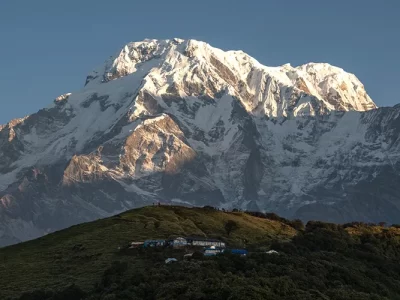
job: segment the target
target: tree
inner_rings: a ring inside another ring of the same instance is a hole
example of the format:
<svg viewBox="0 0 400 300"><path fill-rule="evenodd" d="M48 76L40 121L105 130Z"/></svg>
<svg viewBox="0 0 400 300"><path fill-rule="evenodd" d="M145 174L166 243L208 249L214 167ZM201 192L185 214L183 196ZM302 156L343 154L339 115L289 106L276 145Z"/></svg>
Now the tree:
<svg viewBox="0 0 400 300"><path fill-rule="evenodd" d="M237 229L238 229L239 226L238 225L235 221L231 220L230 220L226 222L225 227L226 232L228 235L229 236L231 232L232 232Z"/></svg>
<svg viewBox="0 0 400 300"><path fill-rule="evenodd" d="M300 219L296 219L290 222L290 226L297 230L301 231L305 229L305 227L303 223Z"/></svg>
<svg viewBox="0 0 400 300"><path fill-rule="evenodd" d="M216 210L216 208L208 205L202 207L205 209L208 210Z"/></svg>

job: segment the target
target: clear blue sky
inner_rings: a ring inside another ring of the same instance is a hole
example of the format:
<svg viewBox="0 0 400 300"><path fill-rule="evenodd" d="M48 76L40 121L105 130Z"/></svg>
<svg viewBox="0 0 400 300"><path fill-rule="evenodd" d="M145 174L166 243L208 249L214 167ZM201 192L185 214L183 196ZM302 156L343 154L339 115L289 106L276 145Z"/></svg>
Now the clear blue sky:
<svg viewBox="0 0 400 300"><path fill-rule="evenodd" d="M122 47L125 43L150 38L192 38L205 41L216 47L227 49L243 50L264 64L272 66L287 63L297 65L312 61L331 63L357 75L366 87L367 91L379 106L393 105L400 102L398 93L400 62L400 0L302 0L249 0L245 1L225 0L171 1L159 0L145 1L123 0L70 0L66 1L44 0L2 0L0 4L0 125L15 117L21 117L48 105L58 95L77 90L84 85L86 74Z"/></svg>

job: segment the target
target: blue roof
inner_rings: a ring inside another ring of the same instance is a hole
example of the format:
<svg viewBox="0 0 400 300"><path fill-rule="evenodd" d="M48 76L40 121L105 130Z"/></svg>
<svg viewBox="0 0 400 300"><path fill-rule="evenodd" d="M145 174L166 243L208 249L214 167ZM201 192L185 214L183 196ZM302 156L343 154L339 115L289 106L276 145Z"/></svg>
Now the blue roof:
<svg viewBox="0 0 400 300"><path fill-rule="evenodd" d="M249 252L245 249L231 249L229 250L231 253L238 254L246 254Z"/></svg>

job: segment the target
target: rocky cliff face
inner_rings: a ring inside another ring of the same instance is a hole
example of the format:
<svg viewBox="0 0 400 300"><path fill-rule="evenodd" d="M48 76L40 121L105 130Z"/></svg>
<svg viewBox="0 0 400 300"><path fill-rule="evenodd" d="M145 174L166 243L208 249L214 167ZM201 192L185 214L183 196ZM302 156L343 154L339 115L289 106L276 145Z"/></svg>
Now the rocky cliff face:
<svg viewBox="0 0 400 300"><path fill-rule="evenodd" d="M59 96L50 108L0 127L0 243L4 245L32 238L77 223L113 214L131 208L159 201L192 205L211 205L223 207L274 211L286 216L342 222L353 220L400 222L399 153L400 107L377 108L356 76L330 65L312 63L295 68L289 65L278 67L266 67L241 51L222 51L202 42L174 40L148 40L129 44L88 76L81 92Z"/></svg>

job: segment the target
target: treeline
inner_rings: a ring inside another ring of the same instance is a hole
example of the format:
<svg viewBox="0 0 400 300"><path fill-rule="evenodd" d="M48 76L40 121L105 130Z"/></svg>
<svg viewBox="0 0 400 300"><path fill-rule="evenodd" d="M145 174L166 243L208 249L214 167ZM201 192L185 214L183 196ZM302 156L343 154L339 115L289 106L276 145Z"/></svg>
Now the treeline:
<svg viewBox="0 0 400 300"><path fill-rule="evenodd" d="M196 300L217 299L233 300L246 299L323 300L346 300L350 299L365 300L395 300L400 298L400 238L397 228L382 228L378 230L364 231L354 236L348 232L349 226L370 228L368 224L360 223L341 225L311 221L290 242L275 241L269 246L280 254L253 253L245 258L229 254L225 254L210 258L199 256L189 261L180 261L176 264L166 265L163 260L173 254L156 249L147 251L137 250L136 256L123 257L113 263L104 272L98 283L89 291L82 291L78 286L69 286L59 292L39 291L24 294L19 300L51 300L82 299L86 300L143 299L192 299ZM262 218L269 216L261 213ZM175 256L181 255L176 251ZM137 265L139 260L141 268Z"/></svg>
<svg viewBox="0 0 400 300"><path fill-rule="evenodd" d="M267 219L281 222L290 226L297 230L301 231L305 229L305 225L302 220L298 219L294 219L292 220L284 218L272 212L267 212L265 213L257 211L251 211L245 210L243 211L235 208L230 211L229 210L221 209L211 206L206 206L202 207L205 209L231 212L243 212L252 216L255 217ZM337 224L325 225L328 226L340 226L343 228L347 228L351 227L356 228L365 228L378 226L385 227L400 228L400 224L393 224L389 225L385 222L380 222L376 223L368 222L370 223L356 221L358 222L351 222L343 224ZM320 224L329 224L331 223L320 222ZM315 221L311 221L312 224Z"/></svg>

